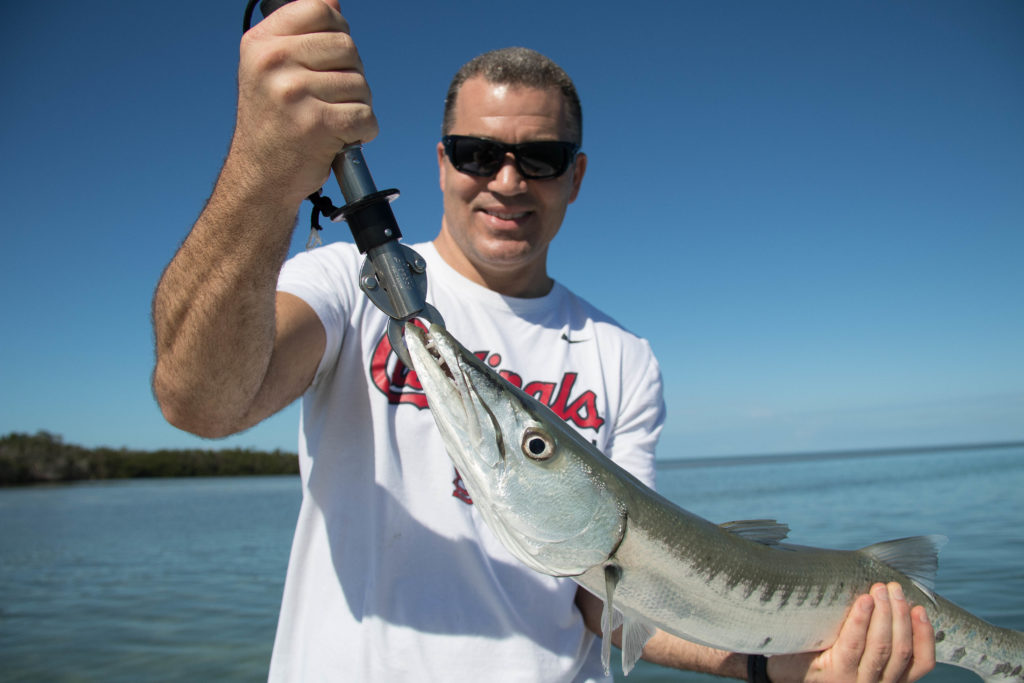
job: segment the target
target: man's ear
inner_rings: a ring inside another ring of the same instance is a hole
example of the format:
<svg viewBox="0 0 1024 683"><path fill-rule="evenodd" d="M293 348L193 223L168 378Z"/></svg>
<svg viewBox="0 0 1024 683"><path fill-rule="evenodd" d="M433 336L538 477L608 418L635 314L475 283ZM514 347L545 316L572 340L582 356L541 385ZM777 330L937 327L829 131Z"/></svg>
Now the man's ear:
<svg viewBox="0 0 1024 683"><path fill-rule="evenodd" d="M579 152L572 166L573 171L572 186L572 190L569 199L569 204L575 201L580 190L581 183L587 167L587 157L585 153Z"/></svg>
<svg viewBox="0 0 1024 683"><path fill-rule="evenodd" d="M439 174L439 182L440 188L443 193L445 186L445 178L447 170L445 162L445 158L444 145L440 142L438 142L437 147Z"/></svg>

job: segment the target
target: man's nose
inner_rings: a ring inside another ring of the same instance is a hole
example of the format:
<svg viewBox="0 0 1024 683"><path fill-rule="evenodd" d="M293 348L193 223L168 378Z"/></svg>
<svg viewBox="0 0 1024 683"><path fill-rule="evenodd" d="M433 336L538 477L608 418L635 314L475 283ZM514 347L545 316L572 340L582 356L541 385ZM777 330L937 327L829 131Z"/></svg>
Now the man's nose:
<svg viewBox="0 0 1024 683"><path fill-rule="evenodd" d="M501 194L509 195L522 193L526 191L527 183L527 179L519 172L512 154L507 153L503 163L489 184L492 190Z"/></svg>

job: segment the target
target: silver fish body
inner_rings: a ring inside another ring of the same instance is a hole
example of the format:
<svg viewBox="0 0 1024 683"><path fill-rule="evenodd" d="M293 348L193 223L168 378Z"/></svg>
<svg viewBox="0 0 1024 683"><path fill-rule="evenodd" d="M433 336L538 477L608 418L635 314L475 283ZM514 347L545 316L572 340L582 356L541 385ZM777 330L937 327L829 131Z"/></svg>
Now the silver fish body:
<svg viewBox="0 0 1024 683"><path fill-rule="evenodd" d="M485 523L515 557L533 569L549 575L570 577L604 601L603 628L609 632L619 614L623 620L623 669L628 673L655 627L691 641L734 652L776 654L822 650L832 644L853 600L877 582L899 581L910 603L924 605L936 630L936 659L973 670L988 681L1024 683L1024 634L990 625L931 591L942 537L917 537L881 543L855 551L819 549L783 543L788 529L768 519L716 525L669 502L615 464L541 403L504 380L441 328L433 325L428 334L409 323L404 339L448 451ZM602 655L607 669L610 650L605 638Z"/></svg>

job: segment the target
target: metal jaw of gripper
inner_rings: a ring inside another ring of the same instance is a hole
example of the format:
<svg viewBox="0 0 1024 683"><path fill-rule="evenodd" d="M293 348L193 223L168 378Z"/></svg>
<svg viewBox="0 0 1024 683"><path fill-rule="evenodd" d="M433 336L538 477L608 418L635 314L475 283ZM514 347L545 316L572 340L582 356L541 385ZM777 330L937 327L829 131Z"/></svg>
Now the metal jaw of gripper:
<svg viewBox="0 0 1024 683"><path fill-rule="evenodd" d="M411 247L392 241L368 253L361 269L359 285L362 290L379 309L389 316L387 335L392 348L406 366L412 370L413 366L403 339L404 322L418 317L444 327L444 321L437 309L425 301L427 290L426 261Z"/></svg>

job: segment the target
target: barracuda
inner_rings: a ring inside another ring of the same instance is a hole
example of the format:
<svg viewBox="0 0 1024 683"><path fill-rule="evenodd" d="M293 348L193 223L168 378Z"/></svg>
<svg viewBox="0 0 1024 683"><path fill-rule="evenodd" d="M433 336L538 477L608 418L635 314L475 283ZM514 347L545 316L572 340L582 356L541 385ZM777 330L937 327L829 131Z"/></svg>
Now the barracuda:
<svg viewBox="0 0 1024 683"><path fill-rule="evenodd" d="M427 333L407 323L405 341L442 438L481 516L510 553L530 568L548 575L570 577L604 601L603 628L607 633L621 616L623 628L622 667L628 673L655 627L691 641L734 652L776 654L821 650L832 644L853 600L876 582L899 581L910 603L924 605L935 628L937 660L973 670L988 682L1024 682L1024 634L990 625L932 592L940 536L917 537L881 543L853 551L819 549L783 543L789 529L768 519L715 525L661 497L611 461L540 402L507 382L436 324ZM610 657L610 639L604 638L602 656L607 671Z"/></svg>

